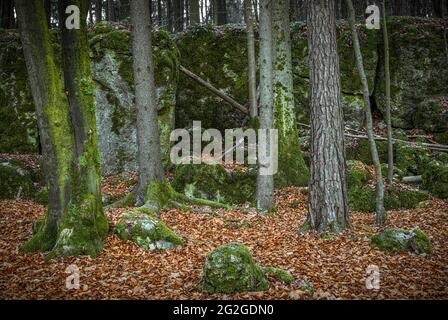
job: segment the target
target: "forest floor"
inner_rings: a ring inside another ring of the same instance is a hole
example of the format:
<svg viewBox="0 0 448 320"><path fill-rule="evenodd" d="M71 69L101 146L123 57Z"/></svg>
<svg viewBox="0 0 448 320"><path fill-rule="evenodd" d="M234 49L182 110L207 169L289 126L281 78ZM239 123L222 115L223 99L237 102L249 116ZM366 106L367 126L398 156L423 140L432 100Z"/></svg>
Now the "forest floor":
<svg viewBox="0 0 448 320"><path fill-rule="evenodd" d="M162 218L170 228L183 237L185 246L160 253L147 252L131 242L119 240L113 233L113 226L128 209L107 209L106 214L110 224L110 232L105 242L105 248L95 260L87 256L45 261L43 253L21 254L17 250L31 235L32 221L45 214L46 207L30 201L0 200L0 299L248 299L448 299L448 201L433 200L423 209L392 211L389 215L388 227L420 228L429 234L432 240L433 254L419 255L411 253L386 253L370 249L368 236L376 231L373 214L352 212L352 229L339 237L322 238L315 234L300 235L297 227L304 222L306 215L306 197L297 188L287 188L276 191L277 212L264 216L249 209L237 209L229 211L195 207L189 212L172 209L163 210ZM269 291L207 296L196 290L207 253L218 246L230 242L238 242L247 245L259 265L279 267L289 271L296 279L291 285L272 280ZM80 273L80 290L66 290L67 267L72 264L78 266ZM380 290L370 290L366 288L366 270L369 265L378 266L380 274ZM121 181L120 177L105 179L103 189L110 193L119 194L129 189L129 185ZM315 290L314 294L306 294L299 289L299 280L311 281Z"/></svg>

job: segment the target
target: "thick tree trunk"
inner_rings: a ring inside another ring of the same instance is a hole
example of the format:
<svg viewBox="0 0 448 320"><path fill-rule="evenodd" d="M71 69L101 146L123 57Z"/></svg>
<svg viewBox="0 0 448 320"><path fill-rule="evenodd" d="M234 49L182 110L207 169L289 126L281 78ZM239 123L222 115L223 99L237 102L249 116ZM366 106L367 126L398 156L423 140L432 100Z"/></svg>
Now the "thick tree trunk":
<svg viewBox="0 0 448 320"><path fill-rule="evenodd" d="M189 0L190 6L190 24L192 25L196 25L200 23L200 15L199 4L199 0Z"/></svg>
<svg viewBox="0 0 448 320"><path fill-rule="evenodd" d="M274 78L274 110L275 114L274 125L278 132L279 137L278 164L279 169L275 177L275 183L276 187L292 186L303 186L307 185L309 176L307 167L300 149L298 127L296 119L296 112L294 100L292 67L291 48L291 41L289 17L289 0L277 0L273 2L273 15L272 22L273 26Z"/></svg>
<svg viewBox="0 0 448 320"><path fill-rule="evenodd" d="M384 52L385 74L385 82L386 104L386 120L387 126L388 148L388 171L387 180L389 185L393 184L394 161L393 150L392 123L391 120L391 82L390 78L389 45L389 41L387 27L387 22L385 0L382 0L382 24L383 36ZM377 220L379 224L386 222L384 221L382 222Z"/></svg>
<svg viewBox="0 0 448 320"><path fill-rule="evenodd" d="M260 125L260 129L268 130L273 128L274 121L273 116L273 84L272 33L272 0L260 0L260 50L259 54L260 68L260 114L259 119ZM263 211L270 211L274 206L274 182L273 175L265 174L261 174L262 170L261 165L259 160L258 168L256 198L257 208Z"/></svg>
<svg viewBox="0 0 448 320"><path fill-rule="evenodd" d="M374 162L376 177L376 209L377 221L383 221L383 217L385 220L384 197L384 187L382 177L381 165L374 136L373 125L370 101L370 93L367 79L364 67L363 59L358 34L355 23L355 14L352 0L346 0L349 14L349 22L352 34L355 54L357 66L362 85L366 116L366 127L370 148L373 164Z"/></svg>
<svg viewBox="0 0 448 320"><path fill-rule="evenodd" d="M151 29L149 22L149 9L148 0L133 0L131 3L131 22L133 27L132 44L135 90L135 98L137 117L138 163L139 161L139 181L136 192L136 197L137 203L141 205L145 200L148 187L152 182L159 182L163 180L164 174L161 156L161 151L159 131L157 117L157 108L154 75L154 68L152 56Z"/></svg>
<svg viewBox="0 0 448 320"><path fill-rule="evenodd" d="M252 119L258 116L257 96L256 89L256 68L255 47L254 24L253 12L252 8L252 4L251 0L244 0L244 7L246 27L247 35L248 57L248 77L249 99L249 105L250 115Z"/></svg>
<svg viewBox="0 0 448 320"><path fill-rule="evenodd" d="M35 234L21 249L23 252L36 251L51 251L47 257L52 258L62 256L88 254L95 257L102 248L102 240L107 236L108 226L101 204L99 156L95 122L95 108L93 102L93 86L90 76L90 64L88 57L86 26L86 3L72 2L65 3L76 3L83 9L81 30L71 30L69 36L63 36L64 40L62 44L65 60L69 59L71 65L65 63L65 71L74 66L65 76L69 102L64 93L51 44L42 0L17 0L16 5L25 57L38 121L41 141L46 166L45 170L49 191L49 204L47 217L38 223ZM77 104L73 104L73 97L76 96ZM68 83L72 82L73 87Z"/></svg>
<svg viewBox="0 0 448 320"><path fill-rule="evenodd" d="M342 113L341 90L339 62L337 44L334 1L318 0L307 0L310 80L311 139L311 158L309 208L307 226L319 231L333 231L338 232L350 225L348 208L346 175L347 171L345 155L343 114Z"/></svg>

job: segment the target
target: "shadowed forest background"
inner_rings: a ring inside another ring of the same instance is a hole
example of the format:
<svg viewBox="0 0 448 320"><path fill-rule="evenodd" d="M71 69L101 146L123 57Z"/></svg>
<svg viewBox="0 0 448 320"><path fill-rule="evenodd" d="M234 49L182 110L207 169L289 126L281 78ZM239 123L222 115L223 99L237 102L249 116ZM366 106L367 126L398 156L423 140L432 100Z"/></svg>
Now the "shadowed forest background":
<svg viewBox="0 0 448 320"><path fill-rule="evenodd" d="M448 280L448 88L447 1L279 0L138 0L134 1L38 0L0 0L0 298L7 299L448 299ZM234 164L172 164L172 130L185 128L193 136L193 121L200 121L203 129L215 128L224 135L225 129L278 129L278 174L261 176L260 165ZM64 27L69 5L80 7L81 28L70 30ZM366 7L374 4L381 10L380 29L366 28ZM74 265L78 271L80 287L73 289L65 285ZM372 269L379 271L379 287L368 287Z"/></svg>

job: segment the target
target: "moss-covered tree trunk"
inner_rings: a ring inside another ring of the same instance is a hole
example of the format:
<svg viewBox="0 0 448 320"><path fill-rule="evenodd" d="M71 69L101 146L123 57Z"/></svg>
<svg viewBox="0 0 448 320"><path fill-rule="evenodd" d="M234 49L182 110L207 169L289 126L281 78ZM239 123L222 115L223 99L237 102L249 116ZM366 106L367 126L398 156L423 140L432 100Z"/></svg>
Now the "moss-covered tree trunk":
<svg viewBox="0 0 448 320"><path fill-rule="evenodd" d="M95 257L103 247L102 240L107 236L108 226L101 203L98 144L95 121L95 106L93 100L93 87L91 82L85 19L81 19L81 29L68 36L65 34L63 43L64 59L67 99L60 78L50 40L45 14L42 1L37 0L27 1L20 0L16 2L25 57L37 115L49 189L49 204L48 213L45 219L36 224L35 235L20 249L25 252L32 251L50 251L48 258L62 256L88 254ZM77 3L85 14L86 3Z"/></svg>
<svg viewBox="0 0 448 320"><path fill-rule="evenodd" d="M132 43L135 90L135 100L137 116L138 164L139 162L139 182L137 188L136 199L137 204L142 205L145 201L148 186L155 182L160 182L164 179L164 174L161 156L161 151L159 129L157 119L157 110L156 95L154 77L154 68L152 55L151 32L151 28L149 22L149 4L148 0L136 0L131 2Z"/></svg>
<svg viewBox="0 0 448 320"><path fill-rule="evenodd" d="M278 163L278 172L275 176L275 183L277 187L296 185L297 186L305 186L308 182L308 169L305 162L300 148L293 89L292 59L291 56L291 42L289 16L289 0L278 0L272 2L273 8L273 45L274 59L273 63L274 67L274 111L275 115L274 122L274 126L278 131L279 138Z"/></svg>
<svg viewBox="0 0 448 320"><path fill-rule="evenodd" d="M259 53L260 69L260 107L259 114L260 129L268 130L273 128L273 76L272 43L272 0L262 0L260 3L260 49ZM274 206L274 182L273 175L266 174L262 174L262 165L258 160L258 170L257 179L256 198L257 208L263 211L271 210Z"/></svg>
<svg viewBox="0 0 448 320"><path fill-rule="evenodd" d="M385 0L382 0L382 27L383 35L385 72L385 82L386 104L386 115L387 131L388 153L388 172L387 177L388 185L393 185L394 164L393 145L391 111L391 89L389 53L389 40L387 28L387 24L386 9ZM377 220L377 223L382 223L382 222Z"/></svg>
<svg viewBox="0 0 448 320"><path fill-rule="evenodd" d="M254 24L252 4L251 0L244 0L244 8L246 28L247 33L248 71L248 78L249 100L249 109L250 115L252 119L258 116L257 96L256 91L256 68L255 47Z"/></svg>
<svg viewBox="0 0 448 320"><path fill-rule="evenodd" d="M376 179L376 209L377 221L383 221L385 213L384 204L384 187L382 177L382 172L381 165L376 144L374 137L372 115L371 111L369 87L364 67L363 58L360 45L359 38L355 23L355 13L352 0L346 0L349 16L348 17L353 39L356 62L363 89L363 96L365 105L366 123L366 127L372 160L375 167Z"/></svg>
<svg viewBox="0 0 448 320"><path fill-rule="evenodd" d="M311 159L309 203L307 226L319 231L331 231L338 232L350 225L349 217L347 187L347 169L345 156L344 133L344 125L342 109L340 73L337 46L335 11L335 2L323 0L308 0L307 3L310 82L311 139Z"/></svg>

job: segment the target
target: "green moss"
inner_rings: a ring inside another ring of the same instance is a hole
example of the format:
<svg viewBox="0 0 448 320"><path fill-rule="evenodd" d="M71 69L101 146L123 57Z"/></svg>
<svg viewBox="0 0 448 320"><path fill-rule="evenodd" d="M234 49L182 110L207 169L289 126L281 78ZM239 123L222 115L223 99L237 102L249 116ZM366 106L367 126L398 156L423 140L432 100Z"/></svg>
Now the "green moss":
<svg viewBox="0 0 448 320"><path fill-rule="evenodd" d="M369 141L365 140L360 140L352 146L347 148L347 160L357 160L369 165L373 164L371 156ZM376 141L376 144L381 164L382 163L387 163L387 155L388 151L387 142L383 141Z"/></svg>
<svg viewBox="0 0 448 320"><path fill-rule="evenodd" d="M200 291L210 294L219 293L231 294L232 293L248 291L258 291L267 290L269 285L262 268L256 264L247 248L242 244L230 243L217 248L208 254L207 258L204 264L202 278L199 285Z"/></svg>
<svg viewBox="0 0 448 320"><path fill-rule="evenodd" d="M35 200L38 204L47 205L48 205L49 197L48 191L48 187L44 187L35 194Z"/></svg>
<svg viewBox="0 0 448 320"><path fill-rule="evenodd" d="M432 251L431 243L429 237L422 231L417 228L412 230L394 229L388 229L381 233L371 236L371 246L372 248L384 251L395 252L409 251L414 252L418 254L425 253L431 253Z"/></svg>
<svg viewBox="0 0 448 320"><path fill-rule="evenodd" d="M152 209L146 208L137 208L125 214L121 220L116 225L114 230L118 237L123 240L131 240L139 246L145 249L154 250L163 250L173 248L176 246L183 245L183 240L165 225L165 224Z"/></svg>
<svg viewBox="0 0 448 320"><path fill-rule="evenodd" d="M423 187L428 190L436 197L443 199L448 199L448 164L446 161L445 163L441 161L433 160L427 166L422 176L423 180Z"/></svg>
<svg viewBox="0 0 448 320"><path fill-rule="evenodd" d="M417 207L420 202L430 199L428 193L420 191L406 190L401 190L393 188L390 188L385 192L384 199L385 210L410 209L418 208ZM349 206L351 210L365 212L375 212L375 207L376 193L374 189L368 186L361 187L349 188Z"/></svg>
<svg viewBox="0 0 448 320"><path fill-rule="evenodd" d="M34 184L32 180L32 176L30 172L21 162L17 163L11 162L0 162L0 199L16 199L17 195L21 198L29 198L33 196L36 190Z"/></svg>
<svg viewBox="0 0 448 320"><path fill-rule="evenodd" d="M223 167L219 165L204 165L182 165L176 166L173 181L173 188L179 192L183 192L197 198L201 198L218 202L232 204L238 204L253 201L255 189L255 172L245 172L237 170L228 171Z"/></svg>
<svg viewBox="0 0 448 320"><path fill-rule="evenodd" d="M371 175L367 168L363 163L359 161L355 161L351 160L352 161L348 161L348 170L347 183L349 188L360 187L366 185L371 178Z"/></svg>
<svg viewBox="0 0 448 320"><path fill-rule="evenodd" d="M267 267L263 269L263 270L266 275L270 275L277 279L278 280L287 283L291 283L294 279L294 277L289 273L281 269L273 267Z"/></svg>

